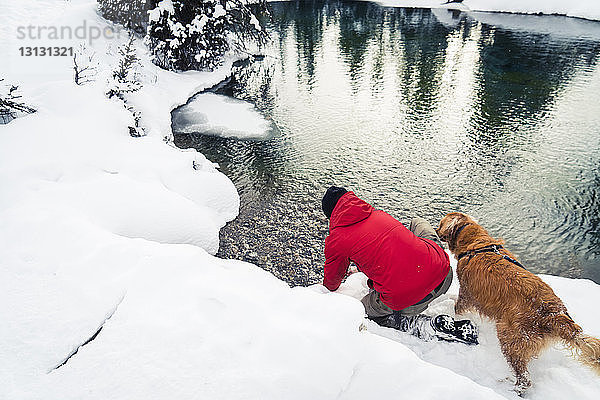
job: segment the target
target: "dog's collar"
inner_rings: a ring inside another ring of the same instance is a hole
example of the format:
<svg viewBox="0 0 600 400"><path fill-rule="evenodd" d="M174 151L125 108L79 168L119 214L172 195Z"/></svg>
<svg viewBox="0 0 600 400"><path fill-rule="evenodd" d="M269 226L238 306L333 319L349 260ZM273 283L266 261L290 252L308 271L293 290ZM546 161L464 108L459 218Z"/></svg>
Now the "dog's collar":
<svg viewBox="0 0 600 400"><path fill-rule="evenodd" d="M469 225L471 225L471 223L466 223L466 224L459 227L452 235L448 237L448 243L455 243L458 238L459 234L461 233L463 229Z"/></svg>
<svg viewBox="0 0 600 400"><path fill-rule="evenodd" d="M461 233L463 229L469 225L471 225L471 223L466 223L468 224L463 225L457 229L457 230L453 235L453 239L455 240L457 239L459 234Z"/></svg>

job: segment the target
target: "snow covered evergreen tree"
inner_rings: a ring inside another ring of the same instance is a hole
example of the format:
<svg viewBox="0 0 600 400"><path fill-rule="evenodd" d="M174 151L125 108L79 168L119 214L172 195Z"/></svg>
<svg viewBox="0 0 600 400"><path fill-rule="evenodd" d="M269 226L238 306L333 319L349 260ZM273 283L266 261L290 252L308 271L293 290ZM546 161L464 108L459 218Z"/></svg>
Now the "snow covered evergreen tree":
<svg viewBox="0 0 600 400"><path fill-rule="evenodd" d="M140 89L142 85L138 77L138 69L141 64L134 45L135 39L133 35L131 35L128 42L120 46L118 50L120 56L118 65L116 67L113 71L109 81L107 95L109 98L118 97L122 99L124 94L134 92Z"/></svg>
<svg viewBox="0 0 600 400"><path fill-rule="evenodd" d="M116 98L122 101L124 107L131 113L132 119L132 123L129 127L129 132L132 137L138 137L145 136L145 130L140 124L142 114L127 102L126 94L136 92L142 88L142 84L139 74L139 69L141 66L140 60L137 54L135 46L135 37L131 33L128 42L118 47L119 60L108 81L108 86L106 94L108 98Z"/></svg>
<svg viewBox="0 0 600 400"><path fill-rule="evenodd" d="M98 7L101 15L105 18L111 21L119 23L139 34L145 33L148 25L148 11L156 7L159 0L98 0Z"/></svg>
<svg viewBox="0 0 600 400"><path fill-rule="evenodd" d="M174 70L207 69L212 69L221 64L223 55L232 48L244 48L246 41L252 40L260 44L266 40L266 35L255 15L255 11L262 12L266 9L264 0L162 0L150 14L150 20L146 40L154 55L154 62L162 68ZM251 8L253 3L255 8Z"/></svg>

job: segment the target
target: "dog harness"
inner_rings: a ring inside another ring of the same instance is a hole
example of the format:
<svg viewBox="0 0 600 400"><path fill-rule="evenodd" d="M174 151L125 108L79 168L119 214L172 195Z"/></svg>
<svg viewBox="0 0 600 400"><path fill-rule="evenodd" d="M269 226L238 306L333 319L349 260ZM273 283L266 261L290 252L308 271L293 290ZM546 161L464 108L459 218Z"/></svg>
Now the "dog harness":
<svg viewBox="0 0 600 400"><path fill-rule="evenodd" d="M471 258L478 254L484 253L491 252L495 253L499 255L504 259L524 269L526 269L520 262L512 258L505 254L500 253L499 249L503 249L503 246L494 244L495 245L490 245L477 249L464 252L458 255L458 261L465 257L468 257L467 264L471 259Z"/></svg>

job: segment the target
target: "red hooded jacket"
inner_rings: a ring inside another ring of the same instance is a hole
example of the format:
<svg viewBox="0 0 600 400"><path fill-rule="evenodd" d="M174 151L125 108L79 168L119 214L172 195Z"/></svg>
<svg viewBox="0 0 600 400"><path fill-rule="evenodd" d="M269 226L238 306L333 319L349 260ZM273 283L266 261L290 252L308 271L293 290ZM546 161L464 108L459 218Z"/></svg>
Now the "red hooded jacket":
<svg viewBox="0 0 600 400"><path fill-rule="evenodd" d="M329 234L325 241L325 250L324 285L332 292L339 287L351 261L355 263L359 269L373 281L373 287L380 295L381 300L393 310L400 310L419 302L445 279L450 270L449 258L446 252L433 241L416 236L401 223L383 211L374 209L371 205L360 199L352 192L347 192L338 201L331 214Z"/></svg>

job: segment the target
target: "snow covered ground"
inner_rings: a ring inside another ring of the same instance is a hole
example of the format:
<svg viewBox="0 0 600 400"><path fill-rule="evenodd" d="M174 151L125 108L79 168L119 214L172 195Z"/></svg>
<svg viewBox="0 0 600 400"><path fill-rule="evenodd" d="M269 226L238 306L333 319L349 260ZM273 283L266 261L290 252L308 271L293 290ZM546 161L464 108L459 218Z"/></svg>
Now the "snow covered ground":
<svg viewBox="0 0 600 400"><path fill-rule="evenodd" d="M514 381L511 372L500 351L493 322L476 314L469 313L463 316L476 322L480 330L480 345L473 347L466 347L462 345L436 342L424 342L407 334L380 327L369 320L367 328L370 332L404 344L416 353L419 358L434 365L445 367L482 385L491 388L498 394L507 398L519 398L511 391ZM558 345L543 352L539 358L532 361L529 366L534 387L526 393L525 398L537 399L596 398L600 392L600 378L591 371L577 363L562 346ZM600 294L600 286L588 280L577 280L545 275L540 277L551 286L557 295L563 299L574 319L583 327L585 332L600 338L600 325L593 307L589 306L589 299L597 299ZM431 315L446 314L453 315L454 302L458 294L458 286L456 276L448 293L432 304L426 312ZM361 274L353 274L338 291L358 299L367 293L366 278ZM451 257L452 263L455 268L455 260Z"/></svg>
<svg viewBox="0 0 600 400"><path fill-rule="evenodd" d="M600 20L600 2L596 0L572 0L568 1L562 0L464 0L462 4L456 3L448 4L443 0L376 0L377 2L387 6L429 8L450 8L477 11L502 12L517 13L536 14L540 13L547 14L557 14L594 20Z"/></svg>
<svg viewBox="0 0 600 400"><path fill-rule="evenodd" d="M358 399L384 397L475 399L514 398L511 374L499 351L491 323L472 315L482 328L481 346L473 347L436 342L426 343L365 321L358 297L365 291L364 275L354 274L337 293L329 293L321 286L293 289L252 264L215 258L219 227L236 216L240 201L231 182L200 154L174 148L169 142L171 108L186 102L190 95L225 78L230 64L212 73L173 74L154 68L142 52L144 88L130 99L140 111L148 137L131 138L127 127L133 117L120 103L104 97L109 72L116 62L116 47L127 39L98 38L89 47L97 53L99 68L95 83L77 87L72 80L71 59L18 57L17 48L39 42L14 40L16 27L29 24L108 27L107 23L96 15L94 0L4 0L0 6L0 27L10 40L0 42L3 77L21 87L25 99L39 111L0 127L0 364L0 399L330 399L337 398ZM573 361L563 349L552 349L530 364L534 386L527 396L534 399L599 398L600 379ZM571 280L546 276L586 332L600 337L600 326L594 306L600 297L600 286L585 280ZM457 284L430 311L451 313ZM100 329L94 340L79 348Z"/></svg>

